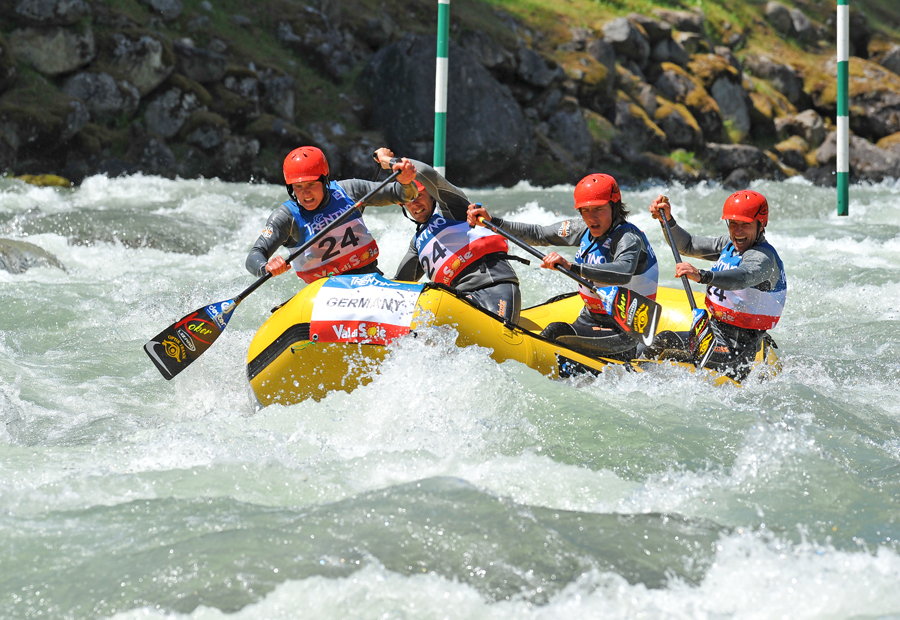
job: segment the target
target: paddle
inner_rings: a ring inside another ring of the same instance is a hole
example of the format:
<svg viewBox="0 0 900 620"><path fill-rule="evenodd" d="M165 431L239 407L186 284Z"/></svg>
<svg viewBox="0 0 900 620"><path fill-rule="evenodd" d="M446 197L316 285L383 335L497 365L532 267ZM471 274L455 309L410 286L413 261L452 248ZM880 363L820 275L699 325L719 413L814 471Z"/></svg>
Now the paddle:
<svg viewBox="0 0 900 620"><path fill-rule="evenodd" d="M225 329L235 308L248 296L273 276L267 272L233 299L218 302L202 307L187 315L164 330L144 345L144 349L165 379L170 380L192 363L209 348ZM325 237L327 233L350 218L359 207L399 175L401 171L396 171L339 216L328 224L312 238L290 254L285 262L289 263Z"/></svg>
<svg viewBox="0 0 900 620"><path fill-rule="evenodd" d="M716 346L724 346L725 339L719 332L717 327L711 322L708 311L697 307L687 276L682 274L681 278L693 313L688 345L696 368L704 368ZM663 212L661 219L661 225L671 248L677 264L683 262L672 236L670 226Z"/></svg>
<svg viewBox="0 0 900 620"><path fill-rule="evenodd" d="M661 313L661 306L656 302L631 290L624 287L612 287L615 291L612 302L610 313L623 330L635 337L639 336L646 346L650 346L655 338L655 333ZM516 237L498 227L482 217L478 217L478 221L487 228L514 243L537 258L543 261L545 255ZM592 282L557 264L555 269L584 286L600 297L607 298Z"/></svg>

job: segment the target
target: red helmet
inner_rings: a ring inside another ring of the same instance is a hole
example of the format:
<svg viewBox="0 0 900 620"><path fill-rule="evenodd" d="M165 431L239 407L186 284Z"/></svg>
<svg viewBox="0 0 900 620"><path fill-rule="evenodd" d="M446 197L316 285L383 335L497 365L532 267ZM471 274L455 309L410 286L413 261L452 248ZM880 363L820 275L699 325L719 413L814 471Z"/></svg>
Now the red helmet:
<svg viewBox="0 0 900 620"><path fill-rule="evenodd" d="M580 209L584 207L604 205L610 202L621 202L621 194L617 183L613 177L609 175L597 173L586 176L576 185L574 192L575 208Z"/></svg>
<svg viewBox="0 0 900 620"><path fill-rule="evenodd" d="M318 180L329 175L329 168L324 153L316 147L306 146L291 151L284 161L283 170L285 183L289 185Z"/></svg>
<svg viewBox="0 0 900 620"><path fill-rule="evenodd" d="M724 203L722 220L733 220L745 222L759 221L764 228L768 224L768 206L766 198L761 194L757 192L749 190L742 190L732 194Z"/></svg>

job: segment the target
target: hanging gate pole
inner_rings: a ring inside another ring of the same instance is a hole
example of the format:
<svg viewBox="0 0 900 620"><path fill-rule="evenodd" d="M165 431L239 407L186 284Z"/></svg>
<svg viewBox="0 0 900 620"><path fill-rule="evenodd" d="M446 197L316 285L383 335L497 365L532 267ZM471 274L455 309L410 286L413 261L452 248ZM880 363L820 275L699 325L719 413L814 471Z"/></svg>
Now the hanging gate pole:
<svg viewBox="0 0 900 620"><path fill-rule="evenodd" d="M837 178L837 216L845 216L849 215L849 110L848 106L849 72L849 0L838 0L837 5L837 134L837 164L836 168Z"/></svg>
<svg viewBox="0 0 900 620"><path fill-rule="evenodd" d="M448 74L449 24L449 16L450 0L439 0L438 13L437 52L436 65L435 102L435 121L433 166L438 173L445 177L446 171L446 120L447 108Z"/></svg>

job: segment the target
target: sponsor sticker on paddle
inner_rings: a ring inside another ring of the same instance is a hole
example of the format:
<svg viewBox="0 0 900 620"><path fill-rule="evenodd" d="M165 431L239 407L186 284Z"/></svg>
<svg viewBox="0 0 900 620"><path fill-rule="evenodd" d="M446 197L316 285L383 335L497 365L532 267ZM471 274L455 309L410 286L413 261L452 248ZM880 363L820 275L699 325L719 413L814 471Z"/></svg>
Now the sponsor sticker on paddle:
<svg viewBox="0 0 900 620"><path fill-rule="evenodd" d="M346 342L384 345L399 337L409 333L416 304L425 285L394 282L376 274L366 274L357 276L332 276L321 288L316 297L310 321L310 340L314 342Z"/></svg>

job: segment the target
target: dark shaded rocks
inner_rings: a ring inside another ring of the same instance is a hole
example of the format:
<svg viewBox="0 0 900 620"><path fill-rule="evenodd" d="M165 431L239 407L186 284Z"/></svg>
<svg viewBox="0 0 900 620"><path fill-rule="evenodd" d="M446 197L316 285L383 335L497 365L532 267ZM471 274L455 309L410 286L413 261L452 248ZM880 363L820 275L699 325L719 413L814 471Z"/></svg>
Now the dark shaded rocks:
<svg viewBox="0 0 900 620"><path fill-rule="evenodd" d="M765 12L765 18L774 29L780 34L784 36L789 36L793 34L793 21L789 9L784 5L778 2L770 1L766 3Z"/></svg>
<svg viewBox="0 0 900 620"><path fill-rule="evenodd" d="M705 32L705 15L701 10L691 11L686 11L658 8L653 10L653 14L660 19L668 23L678 31L689 32L703 35Z"/></svg>
<svg viewBox="0 0 900 620"><path fill-rule="evenodd" d="M68 95L82 100L90 112L92 119L101 123L112 124L122 117L130 118L137 110L140 99L140 94L134 86L123 80L116 81L113 77L105 73L82 72L70 77L64 84L62 90Z"/></svg>
<svg viewBox="0 0 900 620"><path fill-rule="evenodd" d="M181 0L137 0L149 7L165 21L172 21L176 19L182 14L183 8Z"/></svg>
<svg viewBox="0 0 900 620"><path fill-rule="evenodd" d="M28 61L39 72L48 76L56 76L69 73L90 63L95 57L95 43L93 33L89 27L82 34L70 28L55 27L41 29L33 28L17 29L10 34L10 45L17 56Z"/></svg>
<svg viewBox="0 0 900 620"><path fill-rule="evenodd" d="M180 39L174 43L173 47L177 60L177 67L179 71L189 78L203 84L214 83L222 80L226 74L227 59L224 55L208 49L195 47L191 39Z"/></svg>
<svg viewBox="0 0 900 620"><path fill-rule="evenodd" d="M633 60L641 67L645 66L650 56L651 48L646 35L642 28L626 18L617 18L603 25L603 40L612 45L618 56Z"/></svg>
<svg viewBox="0 0 900 620"><path fill-rule="evenodd" d="M91 15L91 6L83 0L18 0L14 5L13 13L18 20L42 26L63 26L75 24L84 17Z"/></svg>
<svg viewBox="0 0 900 620"><path fill-rule="evenodd" d="M465 31L460 38L460 44L484 66L491 71L507 76L515 74L517 62L514 54L489 35L480 31Z"/></svg>
<svg viewBox="0 0 900 620"><path fill-rule="evenodd" d="M684 104L691 113L703 132L705 141L722 142L724 136L723 131L724 127L721 112L716 102L699 82L680 67L671 63L662 63L662 72L653 85L665 98L675 102Z"/></svg>
<svg viewBox="0 0 900 620"><path fill-rule="evenodd" d="M789 167L801 172L807 169L808 166L806 157L810 147L806 140L796 134L776 145L774 149L782 163Z"/></svg>
<svg viewBox="0 0 900 620"><path fill-rule="evenodd" d="M17 74L16 61L13 55L12 49L5 37L0 34L0 95L12 86L16 79Z"/></svg>
<svg viewBox="0 0 900 620"><path fill-rule="evenodd" d="M851 57L849 64L849 90L850 126L853 132L870 140L877 140L882 137L900 131L900 77L877 64L860 58ZM833 86L836 76L836 62L832 58L825 63L823 75L811 83L812 98L816 108L819 112L830 116L836 113L836 92Z"/></svg>
<svg viewBox="0 0 900 620"><path fill-rule="evenodd" d="M505 87L501 86L481 64L467 52L451 42L449 54L450 81L466 88L451 89L448 95L448 109L453 111L448 117L447 146L447 166L453 178L464 178L473 184L485 183L529 157L534 148L530 131L519 105ZM434 51L436 43L434 37L407 35L401 40L382 49L372 58L363 75L363 80L373 94L374 104L370 120L371 126L383 130L389 145L395 152L405 153L428 161L433 153L434 95L430 88L419 88L420 84L433 84L435 79ZM395 105L398 101L406 102L403 106Z"/></svg>
<svg viewBox="0 0 900 620"><path fill-rule="evenodd" d="M780 117L775 120L775 126L779 133L792 136L801 136L810 147L815 148L821 145L828 133L828 131L822 118L818 113L813 110L806 110L798 114Z"/></svg>
<svg viewBox="0 0 900 620"><path fill-rule="evenodd" d="M849 147L849 165L851 176L859 180L878 182L888 178L900 179L900 156L890 151L885 150L858 136L851 135ZM815 160L820 167L831 169L836 162L837 152L837 133L832 131L815 153Z"/></svg>
<svg viewBox="0 0 900 620"><path fill-rule="evenodd" d="M703 144L703 133L695 119L686 106L658 97L655 111L653 117L655 122L665 134L667 143L670 147L691 150L699 149Z"/></svg>
<svg viewBox="0 0 900 620"><path fill-rule="evenodd" d="M775 161L763 150L753 146L737 144L723 144L707 143L704 157L707 161L710 168L724 178L723 183L729 188L744 187L752 180L763 179L783 180L785 175Z"/></svg>
<svg viewBox="0 0 900 620"><path fill-rule="evenodd" d="M0 268L12 274L19 274L35 267L54 267L65 271L65 267L54 255L31 243L12 239L0 238Z"/></svg>
<svg viewBox="0 0 900 620"><path fill-rule="evenodd" d="M220 146L231 134L230 128L226 119L216 113L205 110L196 110L184 122L179 135L186 142L204 150L211 150Z"/></svg>
<svg viewBox="0 0 900 620"><path fill-rule="evenodd" d="M789 101L799 109L805 109L811 106L811 100L804 90L804 81L791 66L773 59L765 55L748 54L744 59L744 66L752 75L768 80L779 91L786 96Z"/></svg>
<svg viewBox="0 0 900 620"><path fill-rule="evenodd" d="M103 61L108 67L108 71L127 81L137 89L141 96L148 94L163 82L173 71L176 59L167 44L156 35L139 32L126 31L114 33L103 41Z"/></svg>
<svg viewBox="0 0 900 620"><path fill-rule="evenodd" d="M894 45L885 53L884 53L878 61L879 64L895 74L900 75L900 45Z"/></svg>
<svg viewBox="0 0 900 620"><path fill-rule="evenodd" d="M172 138L179 132L187 119L194 111L205 108L197 94L173 86L152 99L147 106L144 116L144 122L147 132L166 139Z"/></svg>
<svg viewBox="0 0 900 620"><path fill-rule="evenodd" d="M526 83L539 88L545 88L562 78L564 74L560 68L547 62L540 54L530 48L520 47L517 53L518 59L517 76Z"/></svg>

